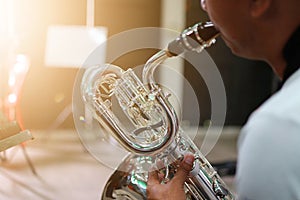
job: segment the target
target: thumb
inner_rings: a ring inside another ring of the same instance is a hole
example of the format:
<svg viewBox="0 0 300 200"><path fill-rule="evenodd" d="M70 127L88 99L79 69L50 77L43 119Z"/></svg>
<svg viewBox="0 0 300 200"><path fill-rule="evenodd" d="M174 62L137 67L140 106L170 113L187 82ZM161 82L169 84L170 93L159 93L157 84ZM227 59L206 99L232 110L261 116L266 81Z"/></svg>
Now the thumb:
<svg viewBox="0 0 300 200"><path fill-rule="evenodd" d="M185 181L189 173L192 169L193 168L194 156L191 154L186 154L184 157L183 161L180 164L179 168L178 168L175 176L174 179L177 183L184 184Z"/></svg>

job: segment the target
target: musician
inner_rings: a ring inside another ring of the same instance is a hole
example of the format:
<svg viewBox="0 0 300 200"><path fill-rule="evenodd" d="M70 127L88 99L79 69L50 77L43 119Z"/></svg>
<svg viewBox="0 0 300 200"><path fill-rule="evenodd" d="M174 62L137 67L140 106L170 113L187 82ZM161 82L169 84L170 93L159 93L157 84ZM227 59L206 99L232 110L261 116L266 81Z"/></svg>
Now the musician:
<svg viewBox="0 0 300 200"><path fill-rule="evenodd" d="M236 180L238 199L264 200L271 199L300 199L300 99L300 12L300 0L201 0L202 7L208 14L223 38L234 54L251 59L262 60L268 63L282 81L282 88L255 111L250 117L247 123L242 129L238 143L239 151ZM183 188L184 181L192 167L193 156L188 155L183 160L177 174L170 182L164 185L159 185L159 175L151 171L148 182L147 193L149 199L185 199Z"/></svg>

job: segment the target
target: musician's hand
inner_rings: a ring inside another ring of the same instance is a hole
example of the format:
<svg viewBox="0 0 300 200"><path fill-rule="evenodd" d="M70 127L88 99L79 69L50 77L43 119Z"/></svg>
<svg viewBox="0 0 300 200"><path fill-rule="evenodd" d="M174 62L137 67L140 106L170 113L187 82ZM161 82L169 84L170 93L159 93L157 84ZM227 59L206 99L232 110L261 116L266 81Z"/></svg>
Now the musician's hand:
<svg viewBox="0 0 300 200"><path fill-rule="evenodd" d="M189 173L192 169L193 166L194 156L190 154L189 154L184 157L183 161L181 161L180 166L178 170L172 180L165 184L160 184L161 182L161 178L156 170L149 173L149 176L147 184L147 198L150 200L185 200L186 196L184 190L184 183Z"/></svg>

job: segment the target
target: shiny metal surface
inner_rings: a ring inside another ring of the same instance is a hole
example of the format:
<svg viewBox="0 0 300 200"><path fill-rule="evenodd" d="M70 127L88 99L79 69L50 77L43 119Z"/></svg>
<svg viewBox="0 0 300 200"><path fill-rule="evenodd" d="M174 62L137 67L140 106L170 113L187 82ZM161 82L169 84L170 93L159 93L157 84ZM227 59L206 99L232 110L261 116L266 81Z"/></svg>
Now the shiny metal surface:
<svg viewBox="0 0 300 200"><path fill-rule="evenodd" d="M150 58L143 68L142 80L141 82L132 69L124 71L119 67L109 64L88 68L82 80L82 96L86 104L92 112L94 117L105 131L106 139L114 144L117 143L130 153L110 178L107 183L102 196L102 200L119 199L147 199L146 193L148 174L149 170L159 170L164 176L163 182L170 181L176 172L178 166L178 162L185 154L190 153L195 155L194 168L185 183L186 195L188 199L234 199L234 197L220 177L199 150L192 140L181 130L176 113L161 88L156 84L153 76L156 68L165 60L170 57L179 55L185 51L194 51L199 52L213 44L219 33L214 28L212 23L209 22L205 23L199 23L192 27L187 29L177 38L169 44L167 50L162 50Z"/></svg>

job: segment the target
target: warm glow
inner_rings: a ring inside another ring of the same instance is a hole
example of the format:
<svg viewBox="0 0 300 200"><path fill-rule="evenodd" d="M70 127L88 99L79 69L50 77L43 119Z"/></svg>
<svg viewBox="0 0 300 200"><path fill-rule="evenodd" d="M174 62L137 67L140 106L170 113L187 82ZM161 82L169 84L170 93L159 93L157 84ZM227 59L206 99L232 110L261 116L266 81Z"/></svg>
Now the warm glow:
<svg viewBox="0 0 300 200"><path fill-rule="evenodd" d="M14 72L19 74L20 73L26 73L29 67L29 63L28 59L25 55L21 54L20 54L16 56L16 62L13 67Z"/></svg>
<svg viewBox="0 0 300 200"><path fill-rule="evenodd" d="M17 95L13 93L14 94L9 94L8 98L8 102L11 104L13 104L17 102Z"/></svg>
<svg viewBox="0 0 300 200"><path fill-rule="evenodd" d="M0 31L1 37L3 37L6 39L2 42L6 43L7 42L11 43L11 42L14 38L16 33L15 30L15 22L16 18L15 13L15 0L0 0ZM9 41L4 41L7 40Z"/></svg>
<svg viewBox="0 0 300 200"><path fill-rule="evenodd" d="M26 75L29 68L29 62L28 58L24 55L22 54L18 54L17 56L16 54L16 59L14 65L12 65L10 71L9 70L9 75L8 84L10 88L15 88L17 90L21 89L20 88L16 88L14 87L20 87L25 78L25 74Z"/></svg>
<svg viewBox="0 0 300 200"><path fill-rule="evenodd" d="M8 84L11 88L12 87L16 84L16 78L14 74L10 74L8 82Z"/></svg>
<svg viewBox="0 0 300 200"><path fill-rule="evenodd" d="M0 0L0 84L4 89L0 88L0 94L4 93L2 101L5 106L14 107L18 111L18 116L23 118L25 127L35 126L41 128L47 127L62 110L62 107L71 102L72 98L73 81L76 77L76 73L78 69L86 59L81 51L88 50L92 51L108 37L126 30L147 26L159 26L160 6L160 1L142 1L132 0L124 1L120 0L112 1L80 0ZM60 54L62 58L67 59L73 62L65 65L61 63L45 65L48 41L48 27L62 27L60 26L69 28L74 27L80 27L85 28L85 32L75 37L75 38L67 34L61 41L55 43L59 51L65 50L69 46L71 51L64 51L70 54L64 55ZM134 66L141 63L145 57L149 57L151 54L147 52L137 56L122 57L120 63L125 62L126 67ZM13 94L8 101L8 95L13 93L17 95L17 102L14 104L8 103L14 101ZM105 51L100 56L102 60L96 63L105 62ZM73 122L69 119L65 126L71 127ZM78 54L71 54L78 48L80 50ZM99 31L98 27L107 27ZM65 47L64 44L71 44ZM82 39L82 35L87 37ZM43 113L47 113L46 118ZM101 35L100 36L100 32L105 32ZM25 57L30 58L27 61ZM79 44L82 40L83 44Z"/></svg>

